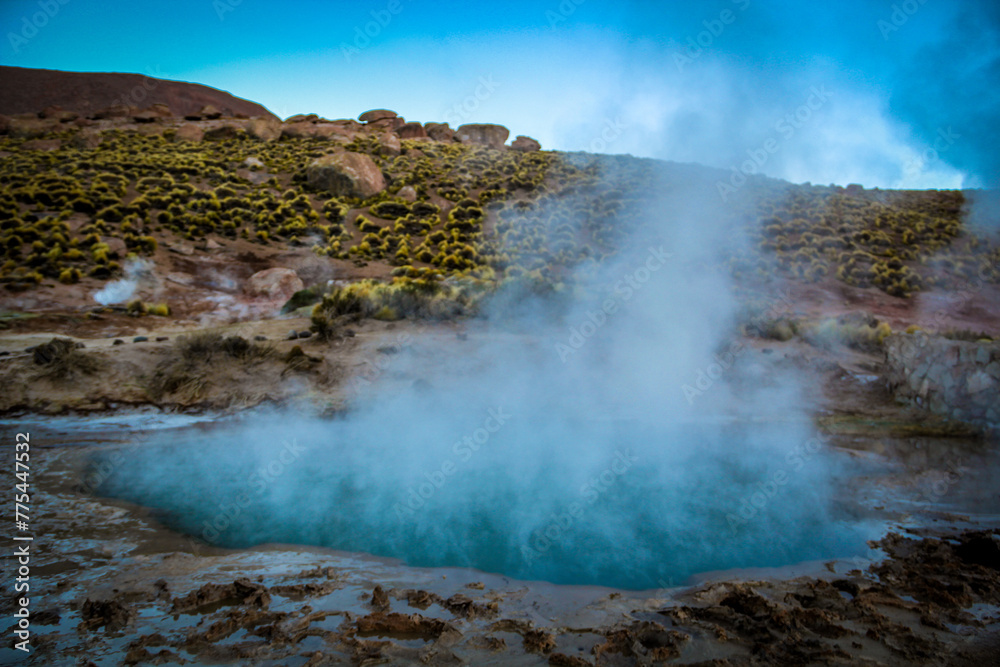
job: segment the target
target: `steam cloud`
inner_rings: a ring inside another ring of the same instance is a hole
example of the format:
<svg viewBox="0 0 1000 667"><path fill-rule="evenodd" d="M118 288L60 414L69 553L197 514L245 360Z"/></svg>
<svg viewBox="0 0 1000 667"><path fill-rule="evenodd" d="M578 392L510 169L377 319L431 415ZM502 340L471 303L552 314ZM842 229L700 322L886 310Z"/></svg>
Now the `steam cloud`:
<svg viewBox="0 0 1000 667"><path fill-rule="evenodd" d="M137 259L126 262L124 269L125 276L123 278L108 282L104 287L94 293L93 297L96 302L102 305L109 305L125 303L133 297L143 281L153 280L153 263L147 260Z"/></svg>
<svg viewBox="0 0 1000 667"><path fill-rule="evenodd" d="M874 528L853 520L836 502L837 477L846 473L833 455L817 445L794 377L769 377L749 354L741 354L727 344L737 306L728 277L707 268L716 252L727 253L742 240L723 221L712 181L694 189L663 183L663 195L614 261L580 270L574 297L561 300L521 293L499 295L487 316L485 336L473 332L462 346L419 339L404 353L394 356L384 376L428 377L406 391L390 390L380 381L358 394L354 411L332 422L299 414L257 413L208 431L166 436L134 453L118 466L100 491L158 508L168 524L218 544L237 548L267 542L302 543L397 557L415 566L468 566L521 578L642 589L678 584L693 573L735 567L768 566L863 553ZM445 358L427 376L427 360ZM699 394L684 391L698 383Z"/></svg>

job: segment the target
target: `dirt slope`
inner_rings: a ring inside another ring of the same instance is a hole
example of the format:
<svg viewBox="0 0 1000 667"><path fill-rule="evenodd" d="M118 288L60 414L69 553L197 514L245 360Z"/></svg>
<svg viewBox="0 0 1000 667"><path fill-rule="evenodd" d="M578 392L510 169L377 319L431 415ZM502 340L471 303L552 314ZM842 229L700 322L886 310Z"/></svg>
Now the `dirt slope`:
<svg viewBox="0 0 1000 667"><path fill-rule="evenodd" d="M227 115L243 114L247 116L276 117L260 104L236 97L224 91L198 84L160 79L139 74L75 72L0 66L0 114L36 113L53 104L85 115L121 103L144 108L158 103L167 104L176 115L196 114L204 105L213 105Z"/></svg>

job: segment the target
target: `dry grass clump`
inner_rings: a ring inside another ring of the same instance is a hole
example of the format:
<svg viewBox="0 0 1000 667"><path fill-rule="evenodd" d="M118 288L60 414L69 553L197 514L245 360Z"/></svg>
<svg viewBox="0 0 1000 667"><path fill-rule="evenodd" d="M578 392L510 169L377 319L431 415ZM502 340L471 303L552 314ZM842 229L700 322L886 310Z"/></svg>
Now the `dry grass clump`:
<svg viewBox="0 0 1000 667"><path fill-rule="evenodd" d="M36 378L54 381L67 381L77 379L83 376L95 374L103 367L100 361L92 355L81 351L78 345L68 338L54 338L48 342L35 347L33 351L33 360L35 364L42 367Z"/></svg>
<svg viewBox="0 0 1000 667"><path fill-rule="evenodd" d="M275 352L272 346L249 341L238 335L226 336L217 332L201 332L179 337L165 357L157 366L147 385L147 391L154 400L159 400L167 395L176 394L189 401L200 399L208 387L210 371L222 364L234 361L241 364L251 364L258 363L273 357Z"/></svg>

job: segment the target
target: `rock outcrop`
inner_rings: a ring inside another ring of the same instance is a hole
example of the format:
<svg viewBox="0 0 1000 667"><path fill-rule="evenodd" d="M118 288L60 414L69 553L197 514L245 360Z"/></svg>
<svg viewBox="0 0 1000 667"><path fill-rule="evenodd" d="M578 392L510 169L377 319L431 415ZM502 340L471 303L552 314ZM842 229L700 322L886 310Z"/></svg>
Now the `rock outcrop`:
<svg viewBox="0 0 1000 667"><path fill-rule="evenodd" d="M305 288L303 283L294 270L286 268L272 268L255 273L249 277L243 287L243 292L250 297L255 297L286 301L296 292Z"/></svg>
<svg viewBox="0 0 1000 667"><path fill-rule="evenodd" d="M455 138L455 132L447 123L428 122L424 126L427 136L436 141L447 142L452 142Z"/></svg>
<svg viewBox="0 0 1000 667"><path fill-rule="evenodd" d="M382 173L371 157L365 154L350 152L340 152L314 159L308 166L306 173L308 183L314 187L324 190L335 196L357 197L362 199L370 197L385 189L386 185Z"/></svg>
<svg viewBox="0 0 1000 667"><path fill-rule="evenodd" d="M1000 342L968 342L952 340L920 333L891 335L885 340L886 358L886 380L890 389L898 399L925 407L934 413L969 422L996 425L1000 424Z"/></svg>
<svg viewBox="0 0 1000 667"><path fill-rule="evenodd" d="M359 120L364 123L373 123L379 121L397 118L398 114L396 112L385 109L375 109L363 113L359 116Z"/></svg>
<svg viewBox="0 0 1000 667"><path fill-rule="evenodd" d="M456 136L460 142L483 145L496 149L502 149L510 134L509 129L501 125L491 124L467 124L459 127L456 131Z"/></svg>
<svg viewBox="0 0 1000 667"><path fill-rule="evenodd" d="M510 147L512 150L516 150L524 152L530 152L539 151L541 148L541 144L536 140L526 136L520 135L511 143Z"/></svg>
<svg viewBox="0 0 1000 667"><path fill-rule="evenodd" d="M402 139L426 138L428 135L423 125L418 122L408 122L395 129L395 133Z"/></svg>

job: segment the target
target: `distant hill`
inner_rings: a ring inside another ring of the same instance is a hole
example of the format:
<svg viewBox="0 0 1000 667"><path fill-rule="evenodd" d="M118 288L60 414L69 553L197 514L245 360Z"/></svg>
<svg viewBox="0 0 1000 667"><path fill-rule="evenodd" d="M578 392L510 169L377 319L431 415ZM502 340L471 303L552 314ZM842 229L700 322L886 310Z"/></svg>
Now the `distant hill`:
<svg viewBox="0 0 1000 667"><path fill-rule="evenodd" d="M260 104L236 97L226 92L199 84L154 78L138 74L73 72L0 66L0 114L36 113L50 106L57 106L85 115L120 104L143 108L156 104L166 104L178 116L197 113L203 106L211 105L229 115L277 117Z"/></svg>

